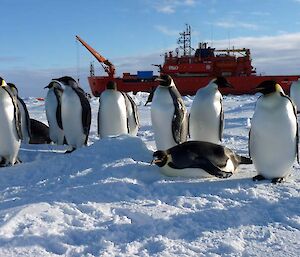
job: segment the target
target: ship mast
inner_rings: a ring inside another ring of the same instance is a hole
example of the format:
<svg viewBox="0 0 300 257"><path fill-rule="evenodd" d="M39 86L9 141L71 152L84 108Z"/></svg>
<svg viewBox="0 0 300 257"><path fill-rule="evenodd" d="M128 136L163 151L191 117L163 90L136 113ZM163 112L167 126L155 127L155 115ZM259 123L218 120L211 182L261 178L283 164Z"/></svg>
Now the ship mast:
<svg viewBox="0 0 300 257"><path fill-rule="evenodd" d="M179 44L183 44L178 47L181 49L183 49L183 56L190 56L191 54L191 48L192 50L191 43L191 26L187 24L186 25L186 30L184 32L180 33L180 37L177 42Z"/></svg>

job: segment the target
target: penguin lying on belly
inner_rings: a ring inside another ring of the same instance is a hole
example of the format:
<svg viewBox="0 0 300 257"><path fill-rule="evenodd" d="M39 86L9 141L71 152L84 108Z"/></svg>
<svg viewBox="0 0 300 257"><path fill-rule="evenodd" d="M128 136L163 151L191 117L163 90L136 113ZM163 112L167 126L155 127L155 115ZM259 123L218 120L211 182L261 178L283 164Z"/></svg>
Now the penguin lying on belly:
<svg viewBox="0 0 300 257"><path fill-rule="evenodd" d="M206 178L214 176L221 178L227 178L233 175L239 164L252 164L252 159L238 155L228 148L217 144L201 141L188 141L170 148L165 151L154 151L152 163L155 163L160 169L161 173L168 176L175 176L195 178Z"/></svg>

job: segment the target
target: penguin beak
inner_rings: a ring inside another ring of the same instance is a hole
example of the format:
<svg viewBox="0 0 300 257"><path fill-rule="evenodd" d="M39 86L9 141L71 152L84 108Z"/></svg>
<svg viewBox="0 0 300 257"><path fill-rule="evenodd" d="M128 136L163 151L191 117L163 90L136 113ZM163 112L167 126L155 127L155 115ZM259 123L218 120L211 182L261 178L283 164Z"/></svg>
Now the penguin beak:
<svg viewBox="0 0 300 257"><path fill-rule="evenodd" d="M161 162L161 160L156 157L154 157L151 162L151 165L156 164Z"/></svg>
<svg viewBox="0 0 300 257"><path fill-rule="evenodd" d="M158 78L155 79L155 81L157 81L162 82L166 80L163 79L158 77Z"/></svg>

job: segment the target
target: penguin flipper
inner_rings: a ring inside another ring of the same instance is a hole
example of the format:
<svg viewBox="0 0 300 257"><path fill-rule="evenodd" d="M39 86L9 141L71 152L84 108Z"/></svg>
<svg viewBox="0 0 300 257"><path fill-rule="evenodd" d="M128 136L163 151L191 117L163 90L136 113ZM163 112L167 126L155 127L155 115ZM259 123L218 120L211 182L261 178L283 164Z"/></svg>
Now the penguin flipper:
<svg viewBox="0 0 300 257"><path fill-rule="evenodd" d="M193 164L191 168L196 168L200 168L204 170L211 175L215 176L219 178L227 178L233 175L233 173L231 172L227 172L222 170L211 162L211 161L207 159L201 158L201 162L199 162L194 166Z"/></svg>
<svg viewBox="0 0 300 257"><path fill-rule="evenodd" d="M63 129L62 123L61 108L61 91L63 91L57 88L55 88L54 91L57 101L56 117L57 123L60 129Z"/></svg>
<svg viewBox="0 0 300 257"><path fill-rule="evenodd" d="M84 93L83 89L79 88L74 88L74 89L80 100L82 108L82 121L83 131L86 136L87 136L85 144L87 143L87 141L90 129L91 121L91 107L89 102Z"/></svg>
<svg viewBox="0 0 300 257"><path fill-rule="evenodd" d="M224 111L222 101L222 96L220 99L221 110L220 115L219 131L219 140L221 143L222 139L224 126Z"/></svg>
<svg viewBox="0 0 300 257"><path fill-rule="evenodd" d="M174 106L174 113L172 121L172 131L173 137L176 143L179 144L186 141L188 132L188 126L187 113L186 108L179 92L176 88L170 86L169 91L171 96L173 100Z"/></svg>
<svg viewBox="0 0 300 257"><path fill-rule="evenodd" d="M26 121L26 125L28 132L29 138L31 137L31 133L30 118L29 113L26 105L22 98L18 97L19 102L21 103L25 112Z"/></svg>

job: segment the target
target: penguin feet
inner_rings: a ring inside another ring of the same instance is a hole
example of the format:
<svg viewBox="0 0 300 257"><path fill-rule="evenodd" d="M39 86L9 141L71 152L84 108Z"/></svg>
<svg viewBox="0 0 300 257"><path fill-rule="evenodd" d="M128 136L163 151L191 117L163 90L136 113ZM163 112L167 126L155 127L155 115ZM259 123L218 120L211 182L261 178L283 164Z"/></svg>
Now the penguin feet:
<svg viewBox="0 0 300 257"><path fill-rule="evenodd" d="M285 181L285 178L281 177L277 178L274 178L270 181L274 184L276 184L281 183Z"/></svg>
<svg viewBox="0 0 300 257"><path fill-rule="evenodd" d="M264 179L266 178L261 175L256 175L258 176L253 177L253 181L257 181L266 180Z"/></svg>
<svg viewBox="0 0 300 257"><path fill-rule="evenodd" d="M71 153L77 149L72 147L71 149L66 151L65 154L67 154Z"/></svg>
<svg viewBox="0 0 300 257"><path fill-rule="evenodd" d="M23 163L22 162L19 158L18 156L14 164L14 165L17 164Z"/></svg>

